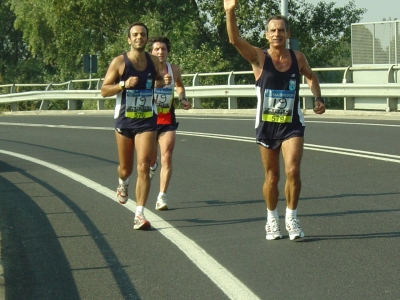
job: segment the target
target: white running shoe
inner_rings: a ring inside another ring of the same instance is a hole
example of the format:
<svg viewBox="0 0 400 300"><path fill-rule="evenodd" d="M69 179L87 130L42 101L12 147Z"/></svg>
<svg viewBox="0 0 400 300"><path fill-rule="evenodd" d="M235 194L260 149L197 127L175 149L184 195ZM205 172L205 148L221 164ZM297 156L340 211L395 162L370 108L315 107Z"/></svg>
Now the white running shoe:
<svg viewBox="0 0 400 300"><path fill-rule="evenodd" d="M137 215L136 213L134 220L134 224L133 229L137 230L141 230L150 229L151 227L151 225L149 221L147 221L144 215L145 214L138 213Z"/></svg>
<svg viewBox="0 0 400 300"><path fill-rule="evenodd" d="M157 170L158 166L158 158L157 156L156 161L154 165L150 167L149 175L150 179L152 179L154 175L156 170Z"/></svg>
<svg viewBox="0 0 400 300"><path fill-rule="evenodd" d="M285 220L286 226L286 230L287 230L289 234L290 240L294 240L299 239L305 237L305 235L302 229L298 223L299 223L299 220L295 218L288 218Z"/></svg>
<svg viewBox="0 0 400 300"><path fill-rule="evenodd" d="M128 185L120 184L119 183L117 190L117 199L120 204L126 204L126 203L128 200Z"/></svg>
<svg viewBox="0 0 400 300"><path fill-rule="evenodd" d="M156 210L167 210L169 209L167 205L167 199L165 194L163 195L159 195L157 198L156 206Z"/></svg>
<svg viewBox="0 0 400 300"><path fill-rule="evenodd" d="M266 231L266 239L269 240L274 240L281 239L282 237L280 229L279 220L272 218L269 220L268 220L265 227Z"/></svg>

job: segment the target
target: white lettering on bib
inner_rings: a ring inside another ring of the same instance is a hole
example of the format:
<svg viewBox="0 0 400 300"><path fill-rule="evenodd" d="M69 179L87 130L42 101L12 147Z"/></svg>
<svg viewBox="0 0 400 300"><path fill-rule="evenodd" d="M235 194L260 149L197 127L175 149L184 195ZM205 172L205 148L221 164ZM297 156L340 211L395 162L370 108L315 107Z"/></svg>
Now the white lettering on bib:
<svg viewBox="0 0 400 300"><path fill-rule="evenodd" d="M262 116L262 121L268 122L281 123L291 123L292 121L295 97L295 91L291 90L276 90L266 89L264 95L263 109Z"/></svg>
<svg viewBox="0 0 400 300"><path fill-rule="evenodd" d="M153 90L126 90L126 107L125 116L128 118L141 119L145 118L149 118L153 116Z"/></svg>

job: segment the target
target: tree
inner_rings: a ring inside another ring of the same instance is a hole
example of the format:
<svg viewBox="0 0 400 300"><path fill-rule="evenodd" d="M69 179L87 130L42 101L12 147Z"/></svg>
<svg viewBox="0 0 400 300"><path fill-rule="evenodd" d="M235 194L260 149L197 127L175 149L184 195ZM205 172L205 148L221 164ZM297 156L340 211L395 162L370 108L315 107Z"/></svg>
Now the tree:
<svg viewBox="0 0 400 300"><path fill-rule="evenodd" d="M41 65L42 76L50 81L65 81L73 79L87 78L87 74L83 73L82 54L98 54L98 78L103 76L112 58L128 50L126 30L131 22L140 21L148 25L150 36L163 35L170 37L172 48L170 60L180 66L184 74L187 73L249 70L250 66L228 42L225 21L225 14L222 0L139 0L131 1L123 0L120 6L111 1L95 0L6 0L4 5L13 13L14 19L7 22L15 25L16 39L25 52L25 59L31 58ZM350 42L350 23L359 21L365 10L356 8L353 0L343 7L335 8L333 2L329 3L321 2L314 6L302 0L289 0L289 18L292 36L299 39L301 49L307 56L312 67L320 67L350 61L350 53L346 50ZM240 0L237 10L237 16L239 28L242 34L251 44L263 48L267 48L265 36L265 22L268 16L280 14L280 0ZM203 83L219 83L220 78L215 78ZM242 79L240 83L253 83L254 79ZM33 61L24 67L34 66Z"/></svg>
<svg viewBox="0 0 400 300"><path fill-rule="evenodd" d="M48 74L54 70L49 69L43 62L41 58L33 56L22 39L23 33L22 31L14 28L14 24L16 17L11 9L9 4L3 1L4 2L0 2L0 36L2 47L0 47L0 84L15 83L40 83L46 80L48 83L49 79ZM38 104L38 102L31 103L21 102L18 109L22 110L35 108ZM31 89L30 87L18 87L16 91L27 91ZM2 105L1 110L8 109L9 105ZM9 93L10 89L4 90L5 93Z"/></svg>

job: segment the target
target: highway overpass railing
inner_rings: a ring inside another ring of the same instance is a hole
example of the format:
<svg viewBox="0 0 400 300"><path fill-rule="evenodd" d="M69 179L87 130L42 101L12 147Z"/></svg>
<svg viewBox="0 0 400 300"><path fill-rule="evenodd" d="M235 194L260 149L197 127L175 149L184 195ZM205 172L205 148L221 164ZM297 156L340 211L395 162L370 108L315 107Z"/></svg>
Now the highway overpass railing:
<svg viewBox="0 0 400 300"><path fill-rule="evenodd" d="M322 95L327 98L343 98L344 110L363 110L400 111L400 85L397 81L397 73L400 67L395 65L345 67L335 68L314 68L313 72L342 72L342 83L321 83ZM0 85L0 104L10 104L10 111L18 110L18 102L29 101L41 101L39 110L47 110L50 101L59 100L65 100L68 104L68 110L76 110L76 100L97 100L97 110L104 110L104 100L116 98L114 97L103 98L99 92L104 78L97 79L87 79L73 80L62 83L36 84L16 84ZM191 85L185 84L187 97L192 100L193 108L202 109L201 100L205 98L227 98L228 109L237 109L237 99L243 97L256 99L256 94L254 84L237 84L234 78L238 75L247 75L252 77L252 71L234 71L228 72L185 74L181 75L186 81L191 80ZM300 86L300 94L303 109L312 109L315 100L303 77L303 82ZM201 85L201 76L206 78L213 76L224 76L226 84L216 85ZM73 88L78 82L81 87L83 83L89 86L86 90ZM24 88L35 89L31 91L21 92Z"/></svg>

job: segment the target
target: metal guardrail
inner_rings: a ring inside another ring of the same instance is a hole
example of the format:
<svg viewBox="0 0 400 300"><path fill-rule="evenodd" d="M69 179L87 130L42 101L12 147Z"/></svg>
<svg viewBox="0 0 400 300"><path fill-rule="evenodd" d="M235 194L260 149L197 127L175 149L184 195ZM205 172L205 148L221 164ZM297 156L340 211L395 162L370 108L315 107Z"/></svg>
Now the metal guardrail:
<svg viewBox="0 0 400 300"><path fill-rule="evenodd" d="M342 83L322 83L321 86L323 97L344 97L344 110L363 109L371 109L387 111L395 111L400 110L400 85L397 81L397 72L400 68L399 66L363 66L359 67L321 68L313 68L314 72L338 71L343 72ZM104 103L105 99L111 99L116 97L103 98L99 92L104 78L98 79L83 79L56 84L52 83L48 84L20 84L0 85L0 88L10 88L10 93L4 94L0 94L0 103L12 104L11 109L16 111L16 103L24 101L42 101L40 109L47 109L48 101L57 100L64 100L68 101L68 109L72 110L76 108L75 100L97 100L97 109L104 109ZM186 93L188 98L193 98L193 108L201 108L201 98L228 98L228 109L237 109L237 98L244 97L256 97L255 88L253 84L235 84L235 75L253 75L252 71L183 74L182 76L192 78L192 86L186 86ZM353 72L362 70L367 71L382 71L387 73L387 83L373 84L359 84L353 83ZM312 94L304 80L300 87L300 96L303 102L303 109L312 109L314 100ZM223 85L211 85L204 86L200 85L200 77L208 77L211 76L228 76L227 84ZM44 87L45 90L24 92L16 92L18 87ZM88 90L73 90L73 83L84 82L89 84ZM54 87L62 87L65 86L64 90L53 90ZM95 89L91 89L92 82L96 83ZM358 97L361 101L357 102ZM366 98L371 101L365 101Z"/></svg>

